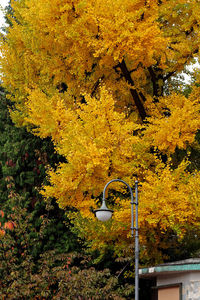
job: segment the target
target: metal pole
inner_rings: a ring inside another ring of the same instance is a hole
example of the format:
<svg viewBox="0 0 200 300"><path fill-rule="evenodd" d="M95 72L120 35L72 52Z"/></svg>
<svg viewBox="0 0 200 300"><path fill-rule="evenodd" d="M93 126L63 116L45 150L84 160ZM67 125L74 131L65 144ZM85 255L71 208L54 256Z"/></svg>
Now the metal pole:
<svg viewBox="0 0 200 300"><path fill-rule="evenodd" d="M135 184L135 300L139 300L139 236L138 219L138 182L136 179Z"/></svg>
<svg viewBox="0 0 200 300"><path fill-rule="evenodd" d="M135 184L135 201L134 203L133 197L133 193L131 187L124 181L120 179L113 179L106 184L103 191L103 203L105 203L105 196L106 190L109 184L113 182L121 182L125 184L128 188L130 192L131 196L131 235L133 238L134 234L134 229L135 231L135 300L139 300L139 237L138 218L138 182L136 179ZM135 206L135 228L134 225L134 204Z"/></svg>

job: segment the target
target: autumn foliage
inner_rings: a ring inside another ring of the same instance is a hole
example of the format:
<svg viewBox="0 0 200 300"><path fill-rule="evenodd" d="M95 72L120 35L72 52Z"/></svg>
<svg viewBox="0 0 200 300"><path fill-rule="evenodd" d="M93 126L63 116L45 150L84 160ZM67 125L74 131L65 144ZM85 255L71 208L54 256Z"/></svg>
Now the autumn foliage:
<svg viewBox="0 0 200 300"><path fill-rule="evenodd" d="M118 300L127 299L133 291L133 286L128 284L122 287L117 277L112 275L109 269L97 270L94 268L91 257L80 253L67 253L67 248L61 252L54 242L54 248L42 250L36 258L35 254L35 250L41 243L45 243L46 230L50 227L54 227L53 220L46 215L40 216L40 226L36 229L33 225L32 218L35 212L30 213L27 209L23 208L24 200L19 195L12 199L12 203L14 207L12 214L8 215L0 216L0 219L3 223L5 216L10 220L9 224L14 221L15 225L11 231L7 226L2 237L0 230L0 298L9 300L18 299L57 299L61 298L66 299L114 299ZM52 207L47 210L50 213ZM64 228L67 232L67 227Z"/></svg>
<svg viewBox="0 0 200 300"><path fill-rule="evenodd" d="M50 137L54 143L56 151L67 160L58 165L56 171L49 168L48 175L49 185L43 186L42 193L45 198L54 197L62 208L72 207L78 209L76 215L70 214L80 234L85 236L93 248L104 249L106 241L111 244L115 241L117 251L130 243L130 200L126 190L119 184L113 185L113 193L111 203L116 209L112 222L98 225L92 213L92 208L96 207L104 186L110 179L121 178L134 187L134 182L137 177L141 185L139 201L140 205L139 214L141 249L143 258L161 261L160 250L169 246L169 235L176 235L179 239L183 238L188 227L198 226L200 218L199 207L200 178L199 170L190 166L190 149L199 147L196 138L200 125L199 111L200 107L199 99L200 93L198 73L189 94L184 94L184 87L173 85L173 80L194 58L198 59L200 40L199 0L165 0L161 1L121 0L116 1L104 0L87 1L77 0L23 0L11 2L15 15L10 19L13 25L1 42L1 59L3 85L8 91L14 106L10 113L13 120L18 126L25 126L35 134L42 138ZM174 159L179 151L185 151L182 159Z"/></svg>

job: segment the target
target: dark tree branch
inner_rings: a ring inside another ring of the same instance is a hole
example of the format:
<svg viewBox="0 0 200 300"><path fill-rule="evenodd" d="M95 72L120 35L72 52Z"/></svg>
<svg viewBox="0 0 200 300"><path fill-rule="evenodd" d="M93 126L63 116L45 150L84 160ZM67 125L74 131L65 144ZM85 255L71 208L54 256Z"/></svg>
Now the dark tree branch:
<svg viewBox="0 0 200 300"><path fill-rule="evenodd" d="M127 68L125 61L124 60L117 66L119 66L123 75L126 80L133 88L130 88L130 91L133 99L138 110L140 116L142 120L143 122L147 116L145 109L141 100L136 89L134 87L134 83L131 77L130 73ZM142 99L145 99L145 97L143 96L144 98Z"/></svg>
<svg viewBox="0 0 200 300"><path fill-rule="evenodd" d="M158 97L162 96L163 94L163 90L164 82L163 73L162 75L163 70L157 67L155 67L155 71L151 65L148 69L153 86L153 92L154 102L158 102Z"/></svg>
<svg viewBox="0 0 200 300"><path fill-rule="evenodd" d="M150 76L153 86L153 96L158 97L158 92L157 79L156 74L154 72L152 67L148 67L148 69Z"/></svg>
<svg viewBox="0 0 200 300"><path fill-rule="evenodd" d="M140 62L137 66L137 67L129 71L130 74L133 72L137 71L140 66L142 67L142 63Z"/></svg>
<svg viewBox="0 0 200 300"><path fill-rule="evenodd" d="M139 96L140 96L143 102L147 101L146 100L146 99L143 93L141 92L139 92Z"/></svg>
<svg viewBox="0 0 200 300"><path fill-rule="evenodd" d="M167 80L176 73L176 71L172 71L170 72L166 75L164 76L163 81L165 82Z"/></svg>
<svg viewBox="0 0 200 300"><path fill-rule="evenodd" d="M91 97L93 97L97 89L101 82L104 78L104 75L100 77L94 85L91 93Z"/></svg>

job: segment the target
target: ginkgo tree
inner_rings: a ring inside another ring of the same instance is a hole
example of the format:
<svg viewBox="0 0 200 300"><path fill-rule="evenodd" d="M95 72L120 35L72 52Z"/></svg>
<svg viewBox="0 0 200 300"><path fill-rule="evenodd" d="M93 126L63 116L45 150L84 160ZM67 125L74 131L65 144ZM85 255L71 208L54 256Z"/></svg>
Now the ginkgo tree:
<svg viewBox="0 0 200 300"><path fill-rule="evenodd" d="M140 182L140 235L143 257L159 261L163 259L160 250L168 247L170 233L181 239L189 226L194 227L199 225L200 216L199 209L200 178L199 170L189 168L189 149L198 147L195 137L200 127L199 104L200 89L198 85L199 75L187 98L183 92L183 86L174 89L170 82L171 78L179 73L199 55L200 33L199 0L193 0L116 0L20 0L11 2L13 13L10 17L12 25L1 39L1 77L13 103L11 117L17 126L25 126L40 138L51 137L57 152L66 158L66 162L58 165L56 170L48 170L49 185L43 187L42 193L46 198L54 197L63 209L70 207L76 208L76 213L70 215L80 234L85 236L93 249L105 249L105 241L115 246L116 252L130 243L130 200L124 188L119 184L113 184L114 194L110 204L117 208L112 221L107 224L100 224L94 218L91 208L96 207L105 184L113 178L121 178L133 187L136 177ZM175 163L173 157L177 149L184 149L188 157Z"/></svg>

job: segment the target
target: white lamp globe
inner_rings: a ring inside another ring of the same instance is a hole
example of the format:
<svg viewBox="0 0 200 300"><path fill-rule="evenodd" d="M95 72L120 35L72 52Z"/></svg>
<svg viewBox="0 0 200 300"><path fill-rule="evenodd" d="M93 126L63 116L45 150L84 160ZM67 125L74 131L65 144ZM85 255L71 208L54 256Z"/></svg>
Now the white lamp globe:
<svg viewBox="0 0 200 300"><path fill-rule="evenodd" d="M113 210L108 209L105 203L105 201L103 201L101 208L94 211L95 215L97 218L99 220L103 222L108 221L112 216Z"/></svg>

